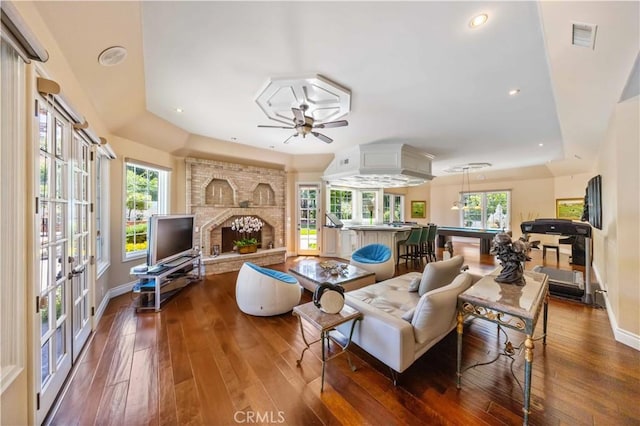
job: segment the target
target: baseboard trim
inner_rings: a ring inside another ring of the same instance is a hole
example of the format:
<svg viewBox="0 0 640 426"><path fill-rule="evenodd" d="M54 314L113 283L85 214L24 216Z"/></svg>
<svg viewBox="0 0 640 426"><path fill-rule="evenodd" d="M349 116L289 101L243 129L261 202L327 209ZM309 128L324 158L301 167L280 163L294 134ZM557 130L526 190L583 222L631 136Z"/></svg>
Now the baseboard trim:
<svg viewBox="0 0 640 426"><path fill-rule="evenodd" d="M626 330L619 328L616 317L614 315L608 296L606 285L602 280L597 268L593 267L594 272L601 289L605 291L602 294L605 304L611 327L615 340L636 350L640 351L640 335L634 334Z"/></svg>
<svg viewBox="0 0 640 426"><path fill-rule="evenodd" d="M102 300L95 314L94 319L94 331L101 319L108 304L111 299L126 293L131 292L136 282L137 281L133 281L128 283L123 284L108 290Z"/></svg>

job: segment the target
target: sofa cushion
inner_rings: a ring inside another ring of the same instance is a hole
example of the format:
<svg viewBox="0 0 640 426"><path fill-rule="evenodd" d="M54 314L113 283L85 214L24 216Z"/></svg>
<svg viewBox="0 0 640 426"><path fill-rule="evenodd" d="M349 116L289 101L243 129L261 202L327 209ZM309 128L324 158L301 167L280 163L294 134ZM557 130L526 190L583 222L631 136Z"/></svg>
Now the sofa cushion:
<svg viewBox="0 0 640 426"><path fill-rule="evenodd" d="M412 308L404 313L401 317L403 319L408 322L412 322L413 317L415 312L415 308Z"/></svg>
<svg viewBox="0 0 640 426"><path fill-rule="evenodd" d="M441 335L455 324L456 316L457 296L468 288L472 283L473 279L471 275L467 273L461 273L455 277L449 285L430 291L422 296L416 307L411 323L414 328L415 339L419 343L423 343L428 341Z"/></svg>
<svg viewBox="0 0 640 426"><path fill-rule="evenodd" d="M460 272L464 260L463 256L458 255L450 259L436 262L431 262L426 265L423 273L418 293L421 297L428 292L449 284Z"/></svg>
<svg viewBox="0 0 640 426"><path fill-rule="evenodd" d="M408 286L412 279L420 276L419 273L412 272L355 290L347 292L345 295L346 300L355 299L367 304L371 307L387 313L399 319L409 310L415 308L419 300L417 292L408 292Z"/></svg>
<svg viewBox="0 0 640 426"><path fill-rule="evenodd" d="M419 288L421 281L421 277L414 277L409 283L408 287L408 291L411 292L416 292L420 289Z"/></svg>

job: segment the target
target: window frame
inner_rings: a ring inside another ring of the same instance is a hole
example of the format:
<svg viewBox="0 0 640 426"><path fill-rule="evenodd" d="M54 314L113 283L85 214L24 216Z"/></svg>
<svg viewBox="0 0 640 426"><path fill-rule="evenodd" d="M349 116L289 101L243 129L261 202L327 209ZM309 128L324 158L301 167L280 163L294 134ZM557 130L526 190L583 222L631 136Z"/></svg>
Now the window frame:
<svg viewBox="0 0 640 426"><path fill-rule="evenodd" d="M378 198L379 191L375 190L357 190L359 205L358 212L359 210L359 217L362 223L368 222L370 223L377 222L378 210L379 205ZM365 194L372 194L373 209L370 212L368 208L369 203L367 202L370 200L365 200Z"/></svg>
<svg viewBox="0 0 640 426"><path fill-rule="evenodd" d="M355 199L356 197L355 190L351 188L335 187L331 187L327 192L327 199L328 212L333 213L344 223L352 223L355 215ZM343 217L343 213L341 212L334 211L334 206L338 205L333 202L333 198L332 193L333 191L347 192L351 193L351 198L350 202L351 210L351 217L347 219Z"/></svg>
<svg viewBox="0 0 640 426"><path fill-rule="evenodd" d="M146 169L149 171L158 173L158 180L156 208L151 214L169 214L169 200L170 174L171 170L167 168L128 158L125 158L123 164L123 186L122 227L122 259L124 262L147 257L147 249L127 252L127 232L128 220L127 201L129 193L128 191L127 172L130 166ZM148 222L149 214L144 222Z"/></svg>
<svg viewBox="0 0 640 426"><path fill-rule="evenodd" d="M484 191L477 191L462 193L461 198L465 205L465 207L459 210L459 220L461 228L500 229L509 230L512 216L511 197L511 190L488 190ZM506 200L505 227L487 227L489 214L487 212L487 194L503 193L506 194ZM468 220L465 220L465 213L474 207L467 207L467 206L479 205L475 202L470 202L470 196L479 196L480 226L467 225Z"/></svg>
<svg viewBox="0 0 640 426"><path fill-rule="evenodd" d="M372 223L377 224L380 216L384 207L379 204L384 194L382 188L360 188L340 187L336 186L327 188L325 201L327 207L327 212L333 213L346 225L355 225ZM351 192L351 219L344 219L340 213L336 212L334 208L335 204L332 204L332 191ZM374 202L373 219L369 220L368 210L364 207L363 196L366 193L374 194Z"/></svg>
<svg viewBox="0 0 640 426"><path fill-rule="evenodd" d="M393 214L397 209L399 212L399 221L403 222L405 215L404 209L405 197L403 194L387 193L383 193L383 200L382 223L387 223L387 224L395 222ZM389 211L389 221L385 221L385 214ZM387 200L389 200L387 208Z"/></svg>
<svg viewBox="0 0 640 426"><path fill-rule="evenodd" d="M110 171L110 166L111 156L103 149L98 147L95 152L95 183L96 187L95 194L95 217L94 217L96 245L95 251L96 271L96 277L100 278L104 272L108 269L111 263L110 254Z"/></svg>

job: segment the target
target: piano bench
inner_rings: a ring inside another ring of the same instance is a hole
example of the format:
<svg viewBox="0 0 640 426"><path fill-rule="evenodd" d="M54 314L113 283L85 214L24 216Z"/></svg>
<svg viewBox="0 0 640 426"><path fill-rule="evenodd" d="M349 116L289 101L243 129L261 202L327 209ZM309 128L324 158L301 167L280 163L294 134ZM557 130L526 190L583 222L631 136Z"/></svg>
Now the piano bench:
<svg viewBox="0 0 640 426"><path fill-rule="evenodd" d="M559 263L559 246L554 244L543 244L543 261L547 260L546 259L546 253L547 249L554 250L556 251L556 262Z"/></svg>

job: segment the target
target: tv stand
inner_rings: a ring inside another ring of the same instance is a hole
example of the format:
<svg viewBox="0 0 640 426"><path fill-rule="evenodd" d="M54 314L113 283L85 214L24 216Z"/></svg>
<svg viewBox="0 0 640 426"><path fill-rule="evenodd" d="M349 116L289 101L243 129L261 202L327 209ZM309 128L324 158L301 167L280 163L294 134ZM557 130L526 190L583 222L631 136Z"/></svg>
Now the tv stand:
<svg viewBox="0 0 640 426"><path fill-rule="evenodd" d="M130 273L138 278L138 281L134 287L133 292L139 294L138 301L136 308L136 312L151 310L159 312L163 303L190 283L201 279L201 258L199 254L192 256L185 256L166 264L156 265L145 270L141 265L131 268Z"/></svg>

